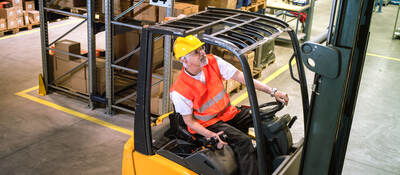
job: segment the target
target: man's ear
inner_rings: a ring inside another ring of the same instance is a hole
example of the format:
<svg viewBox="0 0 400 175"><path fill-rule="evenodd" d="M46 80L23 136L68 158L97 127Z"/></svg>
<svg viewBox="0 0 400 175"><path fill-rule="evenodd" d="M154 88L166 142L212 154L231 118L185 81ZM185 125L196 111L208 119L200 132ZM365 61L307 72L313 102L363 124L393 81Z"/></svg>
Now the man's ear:
<svg viewBox="0 0 400 175"><path fill-rule="evenodd" d="M182 63L183 63L187 64L188 62L186 58L185 57L181 57L181 59L180 59Z"/></svg>

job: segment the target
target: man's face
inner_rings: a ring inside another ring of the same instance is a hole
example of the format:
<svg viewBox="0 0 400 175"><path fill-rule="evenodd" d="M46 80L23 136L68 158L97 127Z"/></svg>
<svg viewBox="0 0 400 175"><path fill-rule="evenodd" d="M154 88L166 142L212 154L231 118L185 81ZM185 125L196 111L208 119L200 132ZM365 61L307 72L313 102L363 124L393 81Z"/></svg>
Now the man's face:
<svg viewBox="0 0 400 175"><path fill-rule="evenodd" d="M207 64L206 54L204 50L204 48L203 46L189 53L187 56L190 59L186 60L185 60L187 65L192 69L198 70L199 69L200 69Z"/></svg>

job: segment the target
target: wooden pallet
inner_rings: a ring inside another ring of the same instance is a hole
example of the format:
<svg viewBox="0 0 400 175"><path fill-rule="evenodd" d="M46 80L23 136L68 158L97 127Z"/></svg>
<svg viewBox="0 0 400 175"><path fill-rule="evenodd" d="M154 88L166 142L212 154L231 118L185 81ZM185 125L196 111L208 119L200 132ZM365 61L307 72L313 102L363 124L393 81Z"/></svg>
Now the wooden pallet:
<svg viewBox="0 0 400 175"><path fill-rule="evenodd" d="M87 11L86 7L74 7L70 9L69 9L71 13L79 14L83 14L87 13Z"/></svg>
<svg viewBox="0 0 400 175"><path fill-rule="evenodd" d="M262 9L265 9L266 8L266 4L265 1L263 2L258 2L254 3L249 6L245 7L241 7L240 10L245 11L253 12L257 12Z"/></svg>
<svg viewBox="0 0 400 175"><path fill-rule="evenodd" d="M27 30L31 30L35 27L40 26L40 23L36 23L38 24L31 24L24 26L13 29L9 29L1 31L0 32L0 37L2 37L6 35L12 35L17 33L21 31Z"/></svg>
<svg viewBox="0 0 400 175"><path fill-rule="evenodd" d="M14 28L16 29L9 29L1 31L0 32L0 37L2 37L6 35L11 35L15 34L19 32L19 28Z"/></svg>
<svg viewBox="0 0 400 175"><path fill-rule="evenodd" d="M256 79L260 78L261 76L262 70L265 68L258 67L254 67L253 70L253 78Z"/></svg>

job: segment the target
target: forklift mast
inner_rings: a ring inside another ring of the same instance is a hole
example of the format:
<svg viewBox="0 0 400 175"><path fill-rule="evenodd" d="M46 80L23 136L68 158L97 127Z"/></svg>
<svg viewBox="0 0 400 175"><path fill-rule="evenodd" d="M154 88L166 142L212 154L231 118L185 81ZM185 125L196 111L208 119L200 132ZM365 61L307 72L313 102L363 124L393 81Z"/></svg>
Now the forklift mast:
<svg viewBox="0 0 400 175"><path fill-rule="evenodd" d="M305 175L316 174L322 175L327 174L332 175L341 174L345 157L346 150L351 128L355 106L369 38L369 32L374 0L333 0L331 21L328 34L327 46L309 42L305 42L301 47L303 61L306 67L315 72L314 85L313 83L310 105L310 110L308 116L300 173ZM336 7L338 7L338 13L335 17ZM332 24L336 16L336 21L334 25Z"/></svg>

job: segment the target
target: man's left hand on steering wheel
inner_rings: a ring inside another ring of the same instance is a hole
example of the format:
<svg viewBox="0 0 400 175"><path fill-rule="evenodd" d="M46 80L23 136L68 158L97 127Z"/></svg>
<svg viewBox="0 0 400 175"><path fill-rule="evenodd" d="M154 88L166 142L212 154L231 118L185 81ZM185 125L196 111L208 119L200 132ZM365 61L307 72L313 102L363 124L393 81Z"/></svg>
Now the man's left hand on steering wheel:
<svg viewBox="0 0 400 175"><path fill-rule="evenodd" d="M275 91L274 96L276 100L286 105L288 104L289 100L287 93L279 91Z"/></svg>

